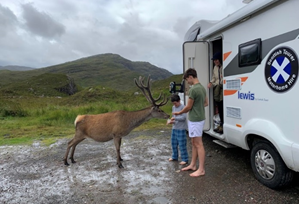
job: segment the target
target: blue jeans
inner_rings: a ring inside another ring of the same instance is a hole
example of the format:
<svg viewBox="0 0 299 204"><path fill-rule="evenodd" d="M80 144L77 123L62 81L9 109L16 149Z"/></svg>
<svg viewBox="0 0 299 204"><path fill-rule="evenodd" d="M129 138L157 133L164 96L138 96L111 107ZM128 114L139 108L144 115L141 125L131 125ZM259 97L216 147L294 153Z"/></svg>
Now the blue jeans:
<svg viewBox="0 0 299 204"><path fill-rule="evenodd" d="M186 131L186 130L172 129L171 137L172 153L172 159L177 160L178 160L178 146L179 148L182 161L187 162L188 162L187 142Z"/></svg>

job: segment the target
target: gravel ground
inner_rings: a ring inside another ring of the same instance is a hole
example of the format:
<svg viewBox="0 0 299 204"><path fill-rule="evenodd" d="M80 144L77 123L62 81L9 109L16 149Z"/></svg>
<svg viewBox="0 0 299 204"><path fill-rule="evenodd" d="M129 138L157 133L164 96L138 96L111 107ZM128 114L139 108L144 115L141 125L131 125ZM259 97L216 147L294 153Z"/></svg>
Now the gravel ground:
<svg viewBox="0 0 299 204"><path fill-rule="evenodd" d="M116 154L113 141L98 143L88 139L77 146L75 156L77 163L65 166L62 160L66 150L68 140L64 139L48 147L42 146L37 142L30 146L0 146L0 203L5 204L35 203L39 204L78 203L95 203L124 204L141 203L150 204L155 203L166 204L170 203L179 204L208 203L212 204L237 203L285 203L292 204L299 203L299 181L297 173L292 185L284 189L277 191L267 188L254 179L250 166L249 153L239 148L231 149L225 149L212 142L212 137L204 135L203 139L206 151L206 175L198 178L189 177L189 172L178 172L181 168L178 162L169 162L168 159L171 155L170 130L147 130L134 132L123 138L123 143L121 149L124 169L119 169L116 164ZM189 158L191 155L190 141L188 137L188 144Z"/></svg>

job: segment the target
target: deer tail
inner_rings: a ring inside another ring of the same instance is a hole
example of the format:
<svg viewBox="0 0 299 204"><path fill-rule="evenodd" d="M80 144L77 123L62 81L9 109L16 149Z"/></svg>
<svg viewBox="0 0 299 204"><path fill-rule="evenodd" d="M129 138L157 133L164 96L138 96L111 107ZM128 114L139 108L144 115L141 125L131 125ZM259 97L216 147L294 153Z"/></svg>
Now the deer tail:
<svg viewBox="0 0 299 204"><path fill-rule="evenodd" d="M84 115L78 115L75 120L74 123L75 127L76 127L78 123L82 121L84 119Z"/></svg>

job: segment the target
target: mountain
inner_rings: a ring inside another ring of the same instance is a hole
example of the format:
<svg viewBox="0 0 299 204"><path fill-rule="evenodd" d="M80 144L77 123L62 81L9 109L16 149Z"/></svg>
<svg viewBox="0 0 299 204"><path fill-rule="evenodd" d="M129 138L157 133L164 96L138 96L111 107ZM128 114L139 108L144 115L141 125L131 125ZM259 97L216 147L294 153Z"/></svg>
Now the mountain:
<svg viewBox="0 0 299 204"><path fill-rule="evenodd" d="M149 74L153 80L159 80L167 78L173 75L172 73L166 70L155 66L147 62L133 62L116 54L106 53L108 54L101 54L80 59L53 66L26 71L13 72L4 70L5 71L0 71L0 85L4 85L15 81L19 81L23 80L46 73L65 74L74 79L75 83L82 87L100 86L107 87L118 90L128 90L135 86L133 79L139 77L140 75L147 77Z"/></svg>
<svg viewBox="0 0 299 204"><path fill-rule="evenodd" d="M0 70L4 70L17 71L26 71L35 69L35 68L23 66L11 65L7 65L9 66L0 66Z"/></svg>

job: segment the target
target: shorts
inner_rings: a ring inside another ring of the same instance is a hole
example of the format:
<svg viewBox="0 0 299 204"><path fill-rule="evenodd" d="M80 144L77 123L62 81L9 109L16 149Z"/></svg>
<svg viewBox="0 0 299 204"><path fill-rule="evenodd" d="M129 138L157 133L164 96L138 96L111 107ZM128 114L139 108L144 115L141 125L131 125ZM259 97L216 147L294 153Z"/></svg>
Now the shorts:
<svg viewBox="0 0 299 204"><path fill-rule="evenodd" d="M188 125L189 137L201 137L203 133L203 130L205 122L204 120L202 121L197 122L193 122L188 120Z"/></svg>

